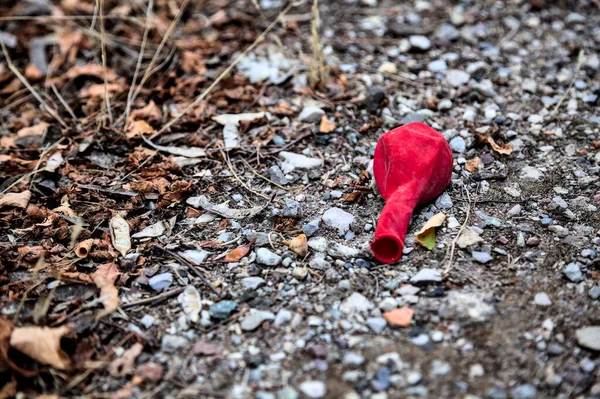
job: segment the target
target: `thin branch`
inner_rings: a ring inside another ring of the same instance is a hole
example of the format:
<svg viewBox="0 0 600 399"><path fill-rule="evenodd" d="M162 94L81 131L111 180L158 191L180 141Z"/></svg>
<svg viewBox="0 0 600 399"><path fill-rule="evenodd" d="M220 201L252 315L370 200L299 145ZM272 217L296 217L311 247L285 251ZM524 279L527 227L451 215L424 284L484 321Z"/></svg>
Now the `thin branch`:
<svg viewBox="0 0 600 399"><path fill-rule="evenodd" d="M218 297L221 298L222 296L206 278L197 270L196 266L192 264L192 263L182 256L159 245L155 244L154 243L154 247L157 248L174 257L187 265L190 270L198 277L202 280L201 281Z"/></svg>
<svg viewBox="0 0 600 399"><path fill-rule="evenodd" d="M19 71L14 65L9 55L5 43L0 36L0 45L2 49L3 54L6 59L8 67L16 76L21 82L31 93L46 110L52 116L65 128L69 128L69 125L63 120L55 109L48 105L46 101L42 99L41 95L34 89L25 77Z"/></svg>
<svg viewBox="0 0 600 399"><path fill-rule="evenodd" d="M184 0L177 13L175 17L171 23L169 27L151 60L139 84L133 94L131 98L131 102L134 102L145 83L152 73L152 70L164 46L178 24L189 1L190 0Z"/></svg>
<svg viewBox="0 0 600 399"><path fill-rule="evenodd" d="M232 71L234 67L252 51L263 40L277 24L280 18L286 15L294 5L294 1L291 1L288 5L255 40L249 47L245 50L214 80L212 84L189 105L174 118L167 123L149 138L152 139L165 132L183 116L198 105L220 82L226 76Z"/></svg>
<svg viewBox="0 0 600 399"><path fill-rule="evenodd" d="M104 0L96 0L96 6L98 9L101 37L101 54L103 71L104 87L104 91L105 105L110 123L112 126L113 120L111 106L108 91L108 76L106 54L105 32L104 19Z"/></svg>
<svg viewBox="0 0 600 399"><path fill-rule="evenodd" d="M442 274L444 278L448 276L454 266L454 256L456 244L459 238L463 232L466 228L470 215L473 204L471 198L467 189L465 189L468 201L466 214L464 222L455 238L453 240L451 245L450 256L446 267Z"/></svg>
<svg viewBox="0 0 600 399"><path fill-rule="evenodd" d="M153 0L149 0L147 10L146 21L140 50L135 70L130 88L128 94L127 99L127 103L125 113L125 118L126 124L129 117L132 103L133 93L138 76L144 56L145 47L150 28L150 20L152 13L153 4Z"/></svg>
<svg viewBox="0 0 600 399"><path fill-rule="evenodd" d="M567 89L559 101L556 105L550 117L551 119L555 117L560 107L570 92L579 73L581 69L583 62L585 58L584 57L585 53L583 49L579 51L577 67L572 79Z"/></svg>

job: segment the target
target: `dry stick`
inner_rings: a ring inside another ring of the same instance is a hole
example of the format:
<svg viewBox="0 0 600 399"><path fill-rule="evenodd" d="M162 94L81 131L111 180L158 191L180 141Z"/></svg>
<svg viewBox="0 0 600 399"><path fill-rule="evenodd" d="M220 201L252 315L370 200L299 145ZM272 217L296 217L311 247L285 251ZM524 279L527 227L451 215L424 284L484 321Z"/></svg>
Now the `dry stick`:
<svg viewBox="0 0 600 399"><path fill-rule="evenodd" d="M151 60L139 84L133 94L131 98L131 102L133 103L139 94L145 83L152 73L152 70L164 46L174 30L176 26L179 22L186 7L189 1L190 0L184 0L175 17L171 23L169 27Z"/></svg>
<svg viewBox="0 0 600 399"><path fill-rule="evenodd" d="M172 256L178 259L187 265L202 281L212 292L220 298L222 296L207 279L203 276L201 272L197 270L195 265L194 265L186 259L178 254L163 247L157 244L154 244L154 247L159 249Z"/></svg>
<svg viewBox="0 0 600 399"><path fill-rule="evenodd" d="M40 95L14 65L9 55L4 42L0 36L0 45L5 58L7 62L9 68L17 77L21 82L42 105L63 127L68 128L69 126L59 115L56 110L51 107L45 102Z"/></svg>
<svg viewBox="0 0 600 399"><path fill-rule="evenodd" d="M456 236L452 241L450 255L447 267L445 269L442 274L444 278L448 276L450 272L453 268L453 262L456 244L463 231L466 229L467 222L468 222L472 206L472 202L469 193L465 188L465 190L468 200L467 210L465 220Z"/></svg>
<svg viewBox="0 0 600 399"><path fill-rule="evenodd" d="M132 103L133 92L138 76L144 56L145 47L147 39L149 33L150 23L149 23L152 13L153 4L153 0L149 0L147 10L146 21L140 50L134 74L132 79L132 83L129 90L127 98L127 104L125 114L125 121L128 121Z"/></svg>
<svg viewBox="0 0 600 399"><path fill-rule="evenodd" d="M78 122L76 122L78 119L75 114L73 110L69 105L53 83L50 85L55 95L71 116L74 122L75 122L76 128L78 131L82 131L81 127Z"/></svg>
<svg viewBox="0 0 600 399"><path fill-rule="evenodd" d="M240 179L232 165L229 158L228 154L227 154L221 150L221 153L224 160L225 160L229 170L230 170L234 177L246 190L255 195L262 197L263 199L270 200L270 197L267 196L263 194L259 193L254 190L253 190Z"/></svg>
<svg viewBox="0 0 600 399"><path fill-rule="evenodd" d="M121 304L121 309L142 305L150 303L153 303L164 300L168 298L178 294L184 291L185 287L178 287L155 296L138 300L125 304Z"/></svg>
<svg viewBox="0 0 600 399"><path fill-rule="evenodd" d="M108 91L108 76L107 67L106 52L105 33L104 18L103 16L104 0L96 0L96 6L98 9L100 26L101 38L101 53L103 72L105 105L110 123L112 126L113 120L111 106Z"/></svg>
<svg viewBox="0 0 600 399"><path fill-rule="evenodd" d="M581 69L582 63L583 65L584 57L585 53L583 49L579 51L578 60L578 61L575 73L567 89L559 101L556 105L555 108L550 116L550 118L554 118L563 102L571 90L578 75Z"/></svg>
<svg viewBox="0 0 600 399"><path fill-rule="evenodd" d="M189 105L174 118L167 123L158 131L149 137L152 139L165 132L184 115L194 108L219 84L221 80L231 72L235 66L251 52L269 33L278 23L279 18L287 14L294 5L294 1L292 0L289 4L261 34L251 45L247 48L214 80L212 84Z"/></svg>

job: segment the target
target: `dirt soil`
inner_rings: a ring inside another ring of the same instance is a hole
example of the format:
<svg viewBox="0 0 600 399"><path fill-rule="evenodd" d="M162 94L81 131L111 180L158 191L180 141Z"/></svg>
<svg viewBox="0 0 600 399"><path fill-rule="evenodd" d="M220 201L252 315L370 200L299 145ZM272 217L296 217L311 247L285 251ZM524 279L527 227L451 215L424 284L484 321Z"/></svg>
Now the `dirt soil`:
<svg viewBox="0 0 600 399"><path fill-rule="evenodd" d="M0 10L0 397L179 398L471 398L600 398L600 114L600 4L597 0L417 1L359 0L327 1L286 4L279 0L191 2L184 0L116 1L108 0L4 1ZM384 203L372 180L372 159L379 136L393 128L414 121L426 123L444 135L455 157L451 183L439 198L415 211L400 262L391 265L379 264L368 250ZM439 211L447 216L430 250L420 244L414 234Z"/></svg>

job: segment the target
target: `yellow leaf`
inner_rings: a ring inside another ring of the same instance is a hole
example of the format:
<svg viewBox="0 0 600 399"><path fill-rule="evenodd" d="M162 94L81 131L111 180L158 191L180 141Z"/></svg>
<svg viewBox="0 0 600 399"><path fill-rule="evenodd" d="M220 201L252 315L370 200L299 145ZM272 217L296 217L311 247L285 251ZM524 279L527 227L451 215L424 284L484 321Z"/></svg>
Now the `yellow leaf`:
<svg viewBox="0 0 600 399"><path fill-rule="evenodd" d="M301 234L289 241L286 241L285 244L287 244L291 251L292 251L298 255L303 257L308 254L308 249L307 238L305 234Z"/></svg>
<svg viewBox="0 0 600 399"><path fill-rule="evenodd" d="M65 334L69 333L69 328L65 326L55 328L31 326L33 327L27 327L15 328L12 333L10 339L10 346L42 364L51 366L57 369L65 370L69 368L71 364L69 359L61 348L61 340Z"/></svg>
<svg viewBox="0 0 600 399"><path fill-rule="evenodd" d="M430 250L435 246L435 228L442 225L446 218L446 214L440 212L435 215L429 219L426 223L416 234L416 241L423 246Z"/></svg>
<svg viewBox="0 0 600 399"><path fill-rule="evenodd" d="M323 115L320 123L320 127L319 131L322 133L329 133L335 129L336 127L334 123L329 120L328 119L325 115Z"/></svg>

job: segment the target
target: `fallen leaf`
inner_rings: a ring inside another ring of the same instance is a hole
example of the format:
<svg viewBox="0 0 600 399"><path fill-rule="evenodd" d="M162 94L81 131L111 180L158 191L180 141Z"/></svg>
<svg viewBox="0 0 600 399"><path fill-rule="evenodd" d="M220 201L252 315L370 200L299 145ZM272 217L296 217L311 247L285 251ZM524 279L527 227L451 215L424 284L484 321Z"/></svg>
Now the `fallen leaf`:
<svg viewBox="0 0 600 399"><path fill-rule="evenodd" d="M126 256L127 252L131 249L130 228L128 223L119 213L110 220L109 225L111 238L114 248L122 254L122 256Z"/></svg>
<svg viewBox="0 0 600 399"><path fill-rule="evenodd" d="M435 246L435 228L442 225L446 218L446 214L441 212L436 214L428 220L424 226L416 233L415 237L417 242L423 246L430 250Z"/></svg>
<svg viewBox="0 0 600 399"><path fill-rule="evenodd" d="M229 252L224 258L223 261L227 263L236 262L243 258L243 257L247 255L250 250L256 239L255 239L246 244L238 247Z"/></svg>
<svg viewBox="0 0 600 399"><path fill-rule="evenodd" d="M481 161L479 157L476 157L472 159L466 161L465 166L466 170L470 172L473 172L478 168L481 163Z"/></svg>
<svg viewBox="0 0 600 399"><path fill-rule="evenodd" d="M321 120L320 125L319 131L322 133L329 133L333 131L336 127L336 125L328 119L326 115L323 115Z"/></svg>
<svg viewBox="0 0 600 399"><path fill-rule="evenodd" d="M500 154L506 155L510 155L513 151L513 150L512 146L508 143L507 143L503 145L498 145L491 136L487 136L486 140L490 145L494 151Z"/></svg>
<svg viewBox="0 0 600 399"><path fill-rule="evenodd" d="M7 207L5 206L10 206L18 208L26 208L28 204L31 197L31 193L28 189L20 193L6 193L0 197L0 208Z"/></svg>
<svg viewBox="0 0 600 399"><path fill-rule="evenodd" d="M115 263L110 262L101 266L92 275L92 280L96 286L100 289L100 294L103 305L107 311L112 311L118 308L120 303L118 293L118 289L115 285L115 281L121 275Z"/></svg>
<svg viewBox="0 0 600 399"><path fill-rule="evenodd" d="M231 114L223 114L212 117L213 120L222 125L233 124L237 125L243 121L248 121L250 122L262 118L266 116L266 112L259 112L255 113Z"/></svg>
<svg viewBox="0 0 600 399"><path fill-rule="evenodd" d="M190 321L197 324L200 318L199 314L202 308L201 300L201 296L197 289L192 285L188 285L182 293L178 297L178 301L181 305L184 313Z"/></svg>
<svg viewBox="0 0 600 399"><path fill-rule="evenodd" d="M154 129L145 121L141 120L137 120L130 123L127 129L126 137L130 139L137 137L141 135L154 132Z"/></svg>
<svg viewBox="0 0 600 399"><path fill-rule="evenodd" d="M132 235L131 238L147 238L158 237L164 234L167 229L165 222L161 221L155 223Z"/></svg>
<svg viewBox="0 0 600 399"><path fill-rule="evenodd" d="M131 111L130 118L132 120L137 120L141 119L154 121L158 121L162 119L162 114L155 102L151 100L146 106L140 109L135 110Z"/></svg>
<svg viewBox="0 0 600 399"><path fill-rule="evenodd" d="M44 122L40 123L30 127L26 127L21 129L17 132L17 136L19 137L32 136L37 136L42 135L46 133L49 126L49 124Z"/></svg>
<svg viewBox="0 0 600 399"><path fill-rule="evenodd" d="M51 155L46 162L45 170L51 172L55 172L60 166L64 161L64 159L60 151L58 151Z"/></svg>
<svg viewBox="0 0 600 399"><path fill-rule="evenodd" d="M413 309L406 307L401 308L397 308L384 313L383 315L388 324L393 327L410 327L411 323L414 313Z"/></svg>
<svg viewBox="0 0 600 399"><path fill-rule="evenodd" d="M198 197L191 197L187 199L186 203L196 208L200 207L210 212L226 218L235 219L240 219L249 218L255 216L265 208L262 206L244 209L231 209L225 204L215 205L208 200L206 196L200 196Z"/></svg>
<svg viewBox="0 0 600 399"><path fill-rule="evenodd" d="M57 369L66 370L70 368L71 364L70 360L61 348L61 339L71 330L65 326L55 328L31 326L29 327L14 328L10 338L10 346L42 364L51 366Z"/></svg>
<svg viewBox="0 0 600 399"><path fill-rule="evenodd" d="M142 353L143 349L143 345L139 343L135 343L128 349L119 357L112 361L109 368L110 374L114 376L125 376L133 374L135 366L135 361L140 354Z"/></svg>
<svg viewBox="0 0 600 399"><path fill-rule="evenodd" d="M456 242L458 246L462 249L466 248L467 247L478 243L483 241L483 239L476 232L469 229L465 229L457 240Z"/></svg>
<svg viewBox="0 0 600 399"><path fill-rule="evenodd" d="M283 242L289 247L291 251L302 257L306 256L308 253L308 249L307 238L305 234L301 234L291 240Z"/></svg>
<svg viewBox="0 0 600 399"><path fill-rule="evenodd" d="M14 375L10 377L10 381L6 382L0 389L0 399L7 399L15 397L17 392L17 381Z"/></svg>
<svg viewBox="0 0 600 399"><path fill-rule="evenodd" d="M194 158L206 156L206 152L203 148L195 147L182 147L164 146L158 145L154 143L149 140L143 135L139 136L148 144L152 147L160 151L166 152L175 155L177 155L189 158Z"/></svg>
<svg viewBox="0 0 600 399"><path fill-rule="evenodd" d="M80 242L75 246L74 251L77 257L84 259L88 256L90 251L94 244L95 240L96 239L87 239L85 240Z"/></svg>

